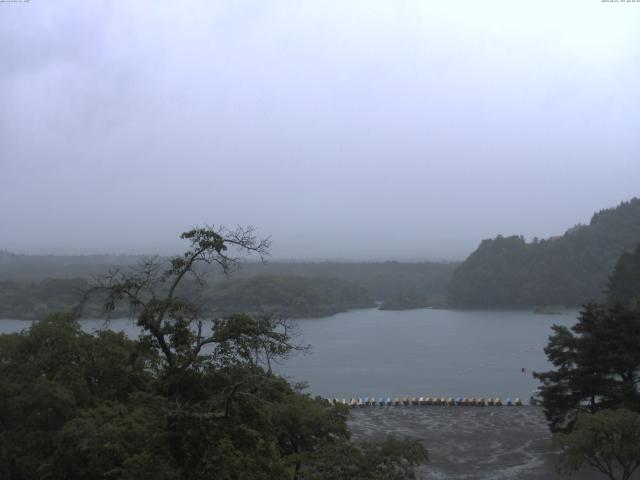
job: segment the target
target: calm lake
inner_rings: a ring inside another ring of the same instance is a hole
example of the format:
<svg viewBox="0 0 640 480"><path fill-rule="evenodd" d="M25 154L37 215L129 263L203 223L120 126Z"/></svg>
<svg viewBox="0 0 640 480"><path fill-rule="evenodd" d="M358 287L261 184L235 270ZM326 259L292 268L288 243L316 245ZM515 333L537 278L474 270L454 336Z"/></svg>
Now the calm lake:
<svg viewBox="0 0 640 480"><path fill-rule="evenodd" d="M352 311L329 317L297 320L300 330L299 342L312 345L311 353L294 357L277 366L278 372L296 381L308 381L310 393L328 397L377 396L494 396L528 399L532 390L539 384L530 373L550 368L543 351L554 323L570 326L576 322L577 311L571 310L561 315L540 315L525 311L488 311L420 309L395 312L366 309ZM14 320L0 320L0 333L18 331L29 326L30 322ZM110 328L136 335L137 327L128 319L111 320ZM104 322L97 320L82 321L85 330L90 331L103 327Z"/></svg>

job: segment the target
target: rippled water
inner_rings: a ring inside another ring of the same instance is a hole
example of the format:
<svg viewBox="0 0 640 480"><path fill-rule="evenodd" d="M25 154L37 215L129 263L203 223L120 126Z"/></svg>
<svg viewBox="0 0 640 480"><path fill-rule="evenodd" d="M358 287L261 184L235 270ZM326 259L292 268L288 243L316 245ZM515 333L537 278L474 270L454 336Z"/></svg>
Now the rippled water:
<svg viewBox="0 0 640 480"><path fill-rule="evenodd" d="M538 315L524 311L485 311L420 309L396 312L367 309L353 311L329 317L299 320L301 342L313 345L311 354L297 356L278 366L276 370L296 381L308 381L311 393L330 397L373 396L480 396L520 397L526 400L537 385L530 372L549 369L543 350L554 323L569 325L575 324L577 312L572 310L556 316ZM138 329L130 320L117 319L110 322L110 328L135 335ZM16 331L29 326L29 321L0 320L0 332ZM92 331L105 325L101 320L82 321L85 330Z"/></svg>
<svg viewBox="0 0 640 480"><path fill-rule="evenodd" d="M294 358L281 366L281 372L297 380L308 380L311 392L329 396L342 396L418 395L527 397L538 384L532 377L531 371L549 369L543 349L547 342L552 324L573 325L578 312L569 310L563 315L553 316L539 315L523 311L474 311L422 309L394 312L370 309L349 312L326 318L301 320L302 340L313 345L313 354Z"/></svg>

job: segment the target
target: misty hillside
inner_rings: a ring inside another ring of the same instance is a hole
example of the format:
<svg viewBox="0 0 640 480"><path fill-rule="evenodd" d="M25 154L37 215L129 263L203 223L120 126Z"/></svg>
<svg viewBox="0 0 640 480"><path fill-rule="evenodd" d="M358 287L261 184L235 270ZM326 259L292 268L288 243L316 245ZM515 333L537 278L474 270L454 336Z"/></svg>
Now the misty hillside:
<svg viewBox="0 0 640 480"><path fill-rule="evenodd" d="M274 313L288 317L312 317L329 315L356 308L370 308L374 306L373 298L366 288L354 283L339 279L326 277L304 277L289 275L260 275L241 280L232 280L215 284L207 294L207 307L214 316L225 316L239 311L254 313Z"/></svg>
<svg viewBox="0 0 640 480"><path fill-rule="evenodd" d="M444 297L446 293L446 288L453 272L459 264L455 262L420 262L410 263L391 261L385 262L274 262L262 263L256 262L243 264L240 270L234 274L235 279L246 278L258 275L288 275L304 277L325 277L337 279L361 286L377 301L386 302L408 293L416 292L433 297Z"/></svg>
<svg viewBox="0 0 640 480"><path fill-rule="evenodd" d="M208 316L238 311L261 312L267 311L293 317L304 317L328 315L355 308L372 307L375 301L383 302L388 309L401 309L417 306L441 306L445 298L446 288L456 264L427 262L415 263L383 262L378 263L322 262L245 262L228 278L215 269L206 272L207 286L203 292L201 301ZM82 290L87 288L94 277L98 277L114 269L126 271L142 259L136 256L95 255L87 256L18 255L0 250L0 318L37 319L55 311L72 309L80 299ZM188 281L182 294L191 299L198 295L198 286ZM85 311L86 316L96 317L102 315L96 305L89 305Z"/></svg>
<svg viewBox="0 0 640 480"><path fill-rule="evenodd" d="M4 250L0 250L0 280L23 281L41 281L48 278L88 278L106 273L110 268L125 268L136 264L142 257L133 255L31 255L17 254Z"/></svg>
<svg viewBox="0 0 640 480"><path fill-rule="evenodd" d="M640 198L634 198L615 207L599 211L592 218L588 225L578 225L570 229L563 236L528 242L521 236L499 236L493 239L483 240L479 246L454 272L448 290L448 298L451 305L459 307L529 307L539 305L554 305L577 306L589 301L603 298L608 278L621 254L633 250L640 241Z"/></svg>

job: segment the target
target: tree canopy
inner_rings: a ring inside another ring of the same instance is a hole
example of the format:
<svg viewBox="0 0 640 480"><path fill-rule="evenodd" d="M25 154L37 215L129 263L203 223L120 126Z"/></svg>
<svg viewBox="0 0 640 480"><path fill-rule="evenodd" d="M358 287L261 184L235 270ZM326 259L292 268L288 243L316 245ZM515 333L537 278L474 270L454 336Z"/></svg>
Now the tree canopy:
<svg viewBox="0 0 640 480"><path fill-rule="evenodd" d="M579 413L584 411L594 413L602 409L624 407L640 412L640 396L637 389L640 379L640 312L616 305L587 304L581 312L577 324L570 328L555 325L545 352L555 369L533 375L542 381L542 393L544 409L553 431L569 431L573 426Z"/></svg>
<svg viewBox="0 0 640 480"><path fill-rule="evenodd" d="M609 283L607 291L608 295L608 301L611 303L618 303L630 306L632 308L637 308L640 304L640 244L639 242L634 252L625 252L618 261L609 279Z"/></svg>
<svg viewBox="0 0 640 480"><path fill-rule="evenodd" d="M197 266L214 264L228 272L239 258L233 251L266 253L269 243L255 238L251 229L224 230L204 227L185 232L181 237L190 243L186 253L160 262L153 258L128 271L113 271L87 290L86 298L98 296L107 311L112 311L125 302L143 333L138 339L128 339L122 334L106 330L91 334L81 331L76 314L56 314L18 334L0 335L0 477L14 480L107 478L118 479L209 479L233 480L340 479L414 479L413 467L428 458L421 443L391 438L377 444L351 442L346 422L348 409L313 398L274 373L270 364L305 347L297 343L289 322L269 317L255 317L240 313L206 322L200 317L197 296L183 294L179 286L188 279L204 287L204 276Z"/></svg>
<svg viewBox="0 0 640 480"><path fill-rule="evenodd" d="M580 414L573 429L570 433L559 433L554 436L554 442L561 450L561 459L558 468L563 473L576 473L586 466L593 467L605 475L611 480L628 480L640 466L640 417L638 413L623 409L615 410L603 410L594 414L584 413Z"/></svg>
<svg viewBox="0 0 640 480"><path fill-rule="evenodd" d="M608 277L622 253L634 249L640 240L640 198L635 198L614 208L601 211L593 215L589 225L578 225L568 230L564 235L543 240L535 239L529 243L521 236L499 236L491 240L483 240L479 246L453 273L448 290L449 304L460 307L526 307L556 305L577 306L589 301L602 301Z"/></svg>
<svg viewBox="0 0 640 480"><path fill-rule="evenodd" d="M180 290L182 295L198 301L203 316L219 316L240 311L251 313L271 313L292 318L323 316L358 308L373 308L376 301L382 301L386 309L420 308L426 306L443 306L446 302L446 287L455 265L450 263L348 262L267 262L243 261L231 278L222 275L212 266L200 264L201 273L207 274L207 286L203 289L193 277L181 281ZM72 309L79 300L80 291L86 290L93 277L102 275L107 270L128 271L132 266L132 257L106 256L102 258L78 256L55 257L13 255L0 251L0 318L40 319L54 312ZM103 314L101 305L90 302L83 308L83 317L98 318ZM127 304L118 304L111 314L125 317L128 313ZM163 263L166 258L155 258L155 263Z"/></svg>

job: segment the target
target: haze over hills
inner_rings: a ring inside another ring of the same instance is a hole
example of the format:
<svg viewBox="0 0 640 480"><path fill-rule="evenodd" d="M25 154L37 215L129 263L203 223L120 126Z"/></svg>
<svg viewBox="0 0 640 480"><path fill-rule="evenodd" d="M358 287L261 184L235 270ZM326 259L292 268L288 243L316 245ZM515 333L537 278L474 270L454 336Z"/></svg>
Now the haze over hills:
<svg viewBox="0 0 640 480"><path fill-rule="evenodd" d="M383 262L243 262L228 278L213 269L206 272L207 284L200 301L206 314L216 315L234 311L271 312L293 317L327 315L355 308L372 307L379 301L396 308L422 307L431 305L438 306L445 302L446 286L457 263L421 262L417 263ZM41 318L50 312L72 308L80 297L80 291L87 288L93 277L100 276L114 269L127 270L136 265L143 257L135 256L92 255L86 256L17 255L0 251L0 318ZM199 288L193 284L187 284L183 294L193 296ZM87 310L88 316L100 316L100 311L95 308ZM405 301L409 292L411 303Z"/></svg>
<svg viewBox="0 0 640 480"><path fill-rule="evenodd" d="M601 454L609 477L640 475L640 199L592 215L600 209L640 195L640 87L640 0L553 1L225 0L57 1L0 0L0 480L406 480L487 478L559 480L565 474ZM581 468L575 478L591 480L594 472ZM573 306L606 296L577 313ZM613 475L612 454L623 469ZM520 407L535 388L530 408Z"/></svg>
<svg viewBox="0 0 640 480"><path fill-rule="evenodd" d="M526 241L522 236L501 236L483 242L463 263L443 262L269 262L247 261L230 278L209 270L203 303L209 313L222 313L238 309L255 312L267 310L293 316L312 316L330 314L354 308L369 307L380 301L385 309L398 309L451 306L456 307L511 308L557 305L577 306L589 301L603 298L608 277L621 254L633 250L640 241L640 198L635 198L616 207L596 212L588 225L576 225L561 236ZM143 257L132 255L18 255L0 250L0 318L38 318L51 311L72 307L80 289L87 286L92 277L99 276L111 269L129 269Z"/></svg>
<svg viewBox="0 0 640 480"><path fill-rule="evenodd" d="M482 241L479 246L454 272L448 290L448 298L451 305L459 307L528 307L540 305L555 305L576 306L604 297L607 281L618 259L624 252L633 250L640 242L640 198L634 198L618 205L595 213L588 225L576 225L561 236L528 242L521 236L502 236Z"/></svg>

